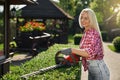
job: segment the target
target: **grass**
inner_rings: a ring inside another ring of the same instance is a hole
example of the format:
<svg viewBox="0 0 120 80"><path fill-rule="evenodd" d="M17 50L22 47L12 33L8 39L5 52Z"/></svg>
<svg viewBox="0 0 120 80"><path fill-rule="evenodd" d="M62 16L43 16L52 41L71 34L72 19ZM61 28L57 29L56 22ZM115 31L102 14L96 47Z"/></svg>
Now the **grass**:
<svg viewBox="0 0 120 80"><path fill-rule="evenodd" d="M40 53L35 57L29 61L28 61L25 63L19 66L13 66L13 64L10 68L10 72L5 75L4 75L2 79L5 80L23 80L19 77L21 76L28 73L44 68L50 66L55 65L55 61L54 57L57 51L58 51L64 48L69 48L71 47L78 48L78 46L70 44L56 44L50 47L49 48L49 49ZM47 72L43 74L40 74L35 76L29 77L29 79L27 80L79 80L79 78L81 74L81 65L77 65L69 68L66 68L66 67L53 70Z"/></svg>
<svg viewBox="0 0 120 80"><path fill-rule="evenodd" d="M120 52L120 50L118 50L114 47L113 43L112 45L108 45L108 48L114 52Z"/></svg>
<svg viewBox="0 0 120 80"><path fill-rule="evenodd" d="M3 50L3 44L0 44L0 50Z"/></svg>
<svg viewBox="0 0 120 80"><path fill-rule="evenodd" d="M115 47L112 45L108 45L108 48L113 51L116 51Z"/></svg>
<svg viewBox="0 0 120 80"><path fill-rule="evenodd" d="M74 35L70 34L68 37L68 42L72 44L74 44Z"/></svg>

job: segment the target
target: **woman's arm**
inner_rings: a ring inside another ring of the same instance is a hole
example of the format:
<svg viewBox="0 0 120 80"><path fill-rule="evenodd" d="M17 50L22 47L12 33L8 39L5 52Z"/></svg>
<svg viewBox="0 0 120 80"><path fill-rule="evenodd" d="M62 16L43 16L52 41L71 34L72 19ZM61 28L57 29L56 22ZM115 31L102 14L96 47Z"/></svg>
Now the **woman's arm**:
<svg viewBox="0 0 120 80"><path fill-rule="evenodd" d="M83 57L84 57L88 58L89 56L89 54L87 53L88 52L82 49L79 49L71 48L72 53L79 55Z"/></svg>

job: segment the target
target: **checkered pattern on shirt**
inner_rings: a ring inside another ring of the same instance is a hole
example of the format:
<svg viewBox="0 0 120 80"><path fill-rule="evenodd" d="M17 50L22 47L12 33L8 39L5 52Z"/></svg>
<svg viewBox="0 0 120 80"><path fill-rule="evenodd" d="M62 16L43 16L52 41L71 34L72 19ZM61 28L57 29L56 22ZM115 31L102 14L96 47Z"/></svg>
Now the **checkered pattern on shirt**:
<svg viewBox="0 0 120 80"><path fill-rule="evenodd" d="M100 37L99 32L98 32L94 29L90 29L86 31L85 32L80 43L80 49L84 49L86 51L88 51L86 52L90 55L89 56L87 59L88 60L94 60L99 59L99 60L103 58L104 54L103 56L103 52L102 43ZM85 60L87 60L85 59L87 58L82 58ZM83 61L83 65L85 62L85 61ZM86 64L85 65L86 67Z"/></svg>

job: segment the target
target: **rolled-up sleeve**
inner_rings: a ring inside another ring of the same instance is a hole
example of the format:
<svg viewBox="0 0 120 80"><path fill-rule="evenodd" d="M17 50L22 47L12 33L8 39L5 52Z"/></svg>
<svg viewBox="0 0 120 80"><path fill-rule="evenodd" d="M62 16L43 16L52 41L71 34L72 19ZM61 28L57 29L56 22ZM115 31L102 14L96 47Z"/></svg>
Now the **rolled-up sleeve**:
<svg viewBox="0 0 120 80"><path fill-rule="evenodd" d="M95 57L97 53L96 51L98 47L97 45L99 37L99 34L94 32L89 32L89 34L86 34L86 35L83 42L82 46L82 50L83 48L89 55L90 60L91 59L95 58Z"/></svg>
<svg viewBox="0 0 120 80"><path fill-rule="evenodd" d="M85 52L86 50L89 55L89 58L94 58L95 57L97 53L95 51L97 46L96 45L97 41L97 37L95 35L91 35L91 39L90 37L88 41L89 41L89 42L84 49L85 49Z"/></svg>

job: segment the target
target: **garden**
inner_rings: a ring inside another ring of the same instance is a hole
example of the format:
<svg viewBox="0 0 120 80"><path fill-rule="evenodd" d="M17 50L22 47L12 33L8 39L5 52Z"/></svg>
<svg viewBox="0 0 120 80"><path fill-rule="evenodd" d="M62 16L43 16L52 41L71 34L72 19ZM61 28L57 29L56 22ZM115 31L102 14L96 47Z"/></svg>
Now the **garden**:
<svg viewBox="0 0 120 80"><path fill-rule="evenodd" d="M49 49L45 51L40 52L36 57L34 57L29 61L28 61L23 64L19 66L10 65L10 72L5 75L4 75L2 79L5 80L22 80L21 76L25 74L32 73L30 72L36 71L43 68L50 66L55 65L55 56L56 52L64 48L69 48L71 47L78 48L78 45L74 45L71 43L69 44L54 44L53 46L49 47ZM44 73L32 76L29 77L28 80L34 80L32 79L37 80L80 80L81 70L81 65L80 63L75 66L67 67L63 67L53 70L48 71Z"/></svg>
<svg viewBox="0 0 120 80"><path fill-rule="evenodd" d="M2 79L5 80L22 80L21 76L22 76L29 73L40 70L40 69L48 67L56 64L55 61L55 56L56 52L64 48L70 48L70 47L74 48L78 48L78 44L82 34L75 34L77 35L72 36L74 35L69 35L69 39L68 44L55 44L52 46L51 46L46 50L41 51L38 55L34 57L29 61L28 61L23 64L19 66L16 66L11 64L10 67L10 72L3 76ZM35 75L33 76L28 77L28 80L49 80L47 79L52 80L80 80L81 74L81 62L78 62L80 63L75 66L69 67L63 67L53 70L48 71L44 73ZM113 44L108 46L111 50L116 51L120 51L119 48L119 47L118 43L120 42L119 37L118 37L114 39Z"/></svg>
<svg viewBox="0 0 120 80"><path fill-rule="evenodd" d="M79 43L81 39L82 35L82 30L78 24L78 16L82 9L88 7L89 7L95 11L99 24L103 41L112 43L112 45L108 45L108 46L112 51L116 52L120 52L120 31L118 31L120 28L119 29L120 21L120 11L119 13L120 5L117 3L120 3L120 1L118 0L114 0L116 1L110 0L109 2L106 0L72 0L68 1L62 0L58 0L61 2L53 2L56 4L72 16L74 16L73 20L59 19L57 21L57 17L55 17L54 21L44 20L39 23L34 21L29 21L25 24L21 26L18 18L18 24L11 25L13 23L17 23L17 18L14 18L10 19L10 24L11 32L10 41L12 41L14 36L16 37L16 33L17 35L17 39L15 39L19 42L14 43L14 41L10 47L10 51L12 51L11 48L18 46L17 47L21 48L21 46L26 48L26 44L28 45L27 48L29 48L33 55L35 50L37 52L30 60L29 60L22 64L18 66L16 65L10 64L10 70L7 74L3 75L1 79L4 80L24 80L20 77L22 76L29 73L54 65L56 65L55 60L55 56L56 52L64 48L79 48ZM80 61L77 65L69 67L63 67L55 69L49 70L49 71L28 77L28 80L80 80L81 76L81 63ZM1 26L0 34L0 48L1 52L0 56L1 58L3 54L4 44L4 37L7 37L4 33L4 27L3 22L4 20L2 15L0 15L1 19L0 20L0 28ZM41 37L42 36L44 31L49 33L53 35L48 37L47 38L47 39L45 38L40 41ZM5 67L1 67L0 65L0 72L2 72L2 69L8 69ZM47 49L38 48L42 46L47 47ZM18 54L19 54L19 52L15 52L14 56ZM50 44L48 44L49 42L48 43L48 38L50 38ZM51 22L56 23L56 25L52 24L51 26ZM20 32L20 35L17 34L17 30L19 34ZM24 34L26 36L23 38ZM29 41L27 41L28 39L29 37ZM32 43L32 45L30 44L28 43ZM45 44L46 42L46 46L44 46ZM14 35L12 35L13 32ZM69 39L66 38L70 37L69 38ZM13 61L9 62L12 63L12 62ZM65 44L60 44L63 43Z"/></svg>

